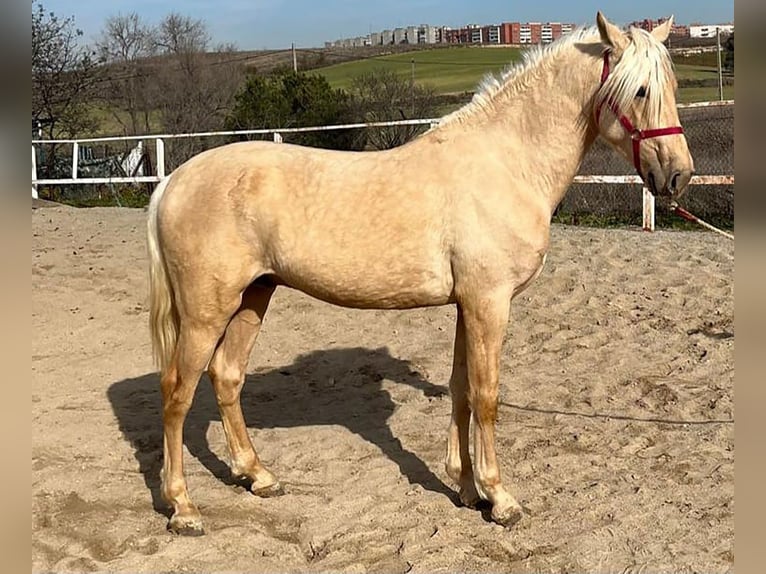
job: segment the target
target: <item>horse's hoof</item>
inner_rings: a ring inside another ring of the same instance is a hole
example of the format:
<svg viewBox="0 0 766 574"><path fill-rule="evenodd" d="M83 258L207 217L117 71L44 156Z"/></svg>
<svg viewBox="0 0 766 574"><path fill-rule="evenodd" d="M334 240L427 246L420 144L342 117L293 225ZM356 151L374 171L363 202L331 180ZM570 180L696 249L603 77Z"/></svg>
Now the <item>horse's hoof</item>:
<svg viewBox="0 0 766 574"><path fill-rule="evenodd" d="M280 496L284 494L284 490L282 486L279 482L273 484L268 486L257 488L252 488L251 492L255 495L262 498L268 498Z"/></svg>
<svg viewBox="0 0 766 574"><path fill-rule="evenodd" d="M201 519L198 517L179 517L174 515L170 520L167 527L169 531L177 535L186 536L201 536L205 534Z"/></svg>
<svg viewBox="0 0 766 574"><path fill-rule="evenodd" d="M492 520L498 524L507 528L511 527L521 520L523 516L522 508L518 506L509 506L503 509L498 509L497 505L495 505L492 510L491 515Z"/></svg>

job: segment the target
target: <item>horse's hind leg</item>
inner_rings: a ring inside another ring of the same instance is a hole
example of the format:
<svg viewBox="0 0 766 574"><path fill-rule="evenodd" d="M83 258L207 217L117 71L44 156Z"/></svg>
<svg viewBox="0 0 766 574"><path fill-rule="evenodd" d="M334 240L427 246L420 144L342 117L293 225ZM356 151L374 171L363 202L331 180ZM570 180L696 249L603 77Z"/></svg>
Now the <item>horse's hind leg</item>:
<svg viewBox="0 0 766 574"><path fill-rule="evenodd" d="M208 370L213 384L231 457L231 468L233 476L246 478L252 481L250 488L253 493L260 496L269 496L281 494L281 487L275 476L263 466L253 446L248 434L240 402L240 393L244 384L246 367L274 289L266 286L253 285L245 291L240 308L228 325L223 338L214 354Z"/></svg>
<svg viewBox="0 0 766 574"><path fill-rule="evenodd" d="M183 426L200 377L213 351L223 329L223 324L218 329L205 324L182 320L177 344L172 363L163 375L161 381L163 404L164 451L161 492L163 497L173 508L174 512L168 524L169 529L177 533L189 535L198 535L203 533L202 523L200 513L189 497L183 469Z"/></svg>
<svg viewBox="0 0 766 574"><path fill-rule="evenodd" d="M508 320L510 304L510 292L501 290L488 297L474 298L462 302L466 332L466 351L468 378L468 397L473 414L474 450L474 475L476 488L480 496L492 503L492 520L509 527L522 517L521 506L502 484L495 451L495 426L497 410L499 381L499 361L503 338Z"/></svg>
<svg viewBox="0 0 766 574"><path fill-rule="evenodd" d="M452 410L450 423L448 431L447 448L445 463L446 473L460 486L459 494L461 502L467 506L472 507L480 500L474 484L474 476L469 451L469 427L471 412L468 400L468 378L466 360L465 324L461 307L458 306L452 370L449 383L450 392L452 400Z"/></svg>

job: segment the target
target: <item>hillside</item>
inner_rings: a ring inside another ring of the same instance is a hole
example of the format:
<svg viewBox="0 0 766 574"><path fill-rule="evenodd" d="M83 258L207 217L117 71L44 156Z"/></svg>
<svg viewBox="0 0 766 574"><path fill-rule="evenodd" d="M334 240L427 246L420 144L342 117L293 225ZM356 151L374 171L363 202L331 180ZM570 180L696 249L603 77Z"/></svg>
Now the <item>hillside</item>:
<svg viewBox="0 0 766 574"><path fill-rule="evenodd" d="M385 67L408 79L412 77L414 64L414 76L417 83L431 85L438 94L452 94L473 92L484 76L490 73L496 74L522 58L524 48L512 47L492 47L455 46L436 49L412 51L383 55L355 54L353 50L348 50L346 58L357 56L355 60L317 68L312 71L325 76L333 87L347 89L355 77L380 67ZM673 55L679 84L678 102L683 103L718 99L715 54L704 54L691 57ZM733 78L725 78L724 99L734 99Z"/></svg>
<svg viewBox="0 0 766 574"><path fill-rule="evenodd" d="M452 93L473 91L483 77L489 73L499 73L506 67L521 59L522 50L514 47L485 48L463 46L433 50L411 52L366 58L322 68L315 71L326 77L333 87L347 89L355 77L381 67L392 70L408 79L414 74L415 82L430 85L439 93Z"/></svg>

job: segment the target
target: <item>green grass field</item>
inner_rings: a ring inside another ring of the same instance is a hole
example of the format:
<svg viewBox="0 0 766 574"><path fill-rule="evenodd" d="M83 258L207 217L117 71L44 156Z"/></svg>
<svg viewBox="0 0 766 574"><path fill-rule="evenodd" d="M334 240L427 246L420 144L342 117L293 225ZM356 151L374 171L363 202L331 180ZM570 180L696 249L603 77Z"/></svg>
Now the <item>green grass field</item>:
<svg viewBox="0 0 766 574"><path fill-rule="evenodd" d="M679 81L688 80L717 80L717 71L716 67L682 64L675 64L675 70L676 76Z"/></svg>
<svg viewBox="0 0 766 574"><path fill-rule="evenodd" d="M314 72L324 75L333 87L348 89L353 78L378 68L390 69L408 80L411 76L413 59L415 70L415 79L417 83L431 86L439 93L449 93L473 91L487 73L498 73L521 58L521 50L509 47L487 48L464 47L428 50L383 56L350 62L319 69Z"/></svg>
<svg viewBox="0 0 766 574"><path fill-rule="evenodd" d="M432 86L439 94L472 91L478 86L483 77L489 73L498 74L507 66L521 59L522 49L506 47L481 48L468 46L428 50L376 57L339 64L316 70L312 73L323 74L333 87L347 89L351 84L353 78L377 68L390 69L408 80L411 76L413 59L415 62L415 79L417 83ZM680 63L675 66L678 80L703 80L716 78L716 66ZM686 87L679 90L679 102L684 103L714 100L718 99L717 87ZM733 86L724 86L724 99L733 99Z"/></svg>

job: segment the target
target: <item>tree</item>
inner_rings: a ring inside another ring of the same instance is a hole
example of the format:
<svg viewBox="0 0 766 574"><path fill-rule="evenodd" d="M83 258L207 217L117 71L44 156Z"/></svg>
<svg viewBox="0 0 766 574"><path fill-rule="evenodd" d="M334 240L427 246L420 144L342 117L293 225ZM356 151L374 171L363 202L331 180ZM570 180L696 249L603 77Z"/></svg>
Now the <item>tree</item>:
<svg viewBox="0 0 766 574"><path fill-rule="evenodd" d="M733 74L734 72L734 33L731 33L725 42L724 47L724 62L723 66L726 71Z"/></svg>
<svg viewBox="0 0 766 574"><path fill-rule="evenodd" d="M100 96L115 119L121 124L128 135L151 132L150 117L153 107L151 92L152 72L147 59L156 53L154 31L135 11L124 15L120 14L107 18L97 45L97 51L105 65L106 76Z"/></svg>
<svg viewBox="0 0 766 574"><path fill-rule="evenodd" d="M91 115L88 101L95 84L95 62L91 53L77 42L83 33L74 27L74 19L70 17L62 19L52 12L48 12L38 0L32 1L32 122L39 136L48 139L60 137L75 137L93 129L96 123ZM38 150L37 167L39 177L59 177L71 165L60 152L60 145L49 144Z"/></svg>
<svg viewBox="0 0 766 574"><path fill-rule="evenodd" d="M172 12L162 20L155 33L155 38L160 66L152 81L154 88L152 96L163 131L175 133L219 130L223 125L241 77L234 46L218 46L209 54L210 37L204 22ZM204 143L189 140L177 140L168 149L169 167L174 167L204 148Z"/></svg>
<svg viewBox="0 0 766 574"><path fill-rule="evenodd" d="M52 12L48 12L38 0L32 1L32 119L41 122L41 129L46 137L65 136L73 137L80 134L85 128L92 127L93 121L88 112L87 99L94 87L94 74L96 63L91 52L79 45L78 40L83 33L75 28L72 16L62 19Z"/></svg>
<svg viewBox="0 0 766 574"><path fill-rule="evenodd" d="M281 70L269 76L251 75L235 97L233 109L226 123L229 129L285 128L328 125L344 123L348 117L348 97L343 91L332 88L324 76ZM355 136L348 129L283 135L285 140L303 145L336 149L354 149Z"/></svg>
<svg viewBox="0 0 766 574"><path fill-rule="evenodd" d="M350 88L351 112L353 121L362 122L374 122L429 117L437 114L435 94L433 88L414 84L390 70L378 68L356 77L352 80ZM365 130L368 145L376 149L387 149L399 146L412 139L424 130L423 126L394 126L378 128L372 128Z"/></svg>
<svg viewBox="0 0 766 574"><path fill-rule="evenodd" d="M204 22L174 12L167 15L161 22L157 31L156 41L159 48L166 54L173 56L182 71L189 77L193 77L200 68L200 56L207 52L211 39Z"/></svg>

